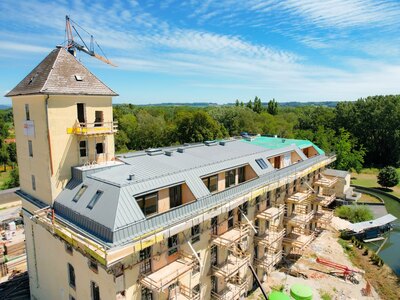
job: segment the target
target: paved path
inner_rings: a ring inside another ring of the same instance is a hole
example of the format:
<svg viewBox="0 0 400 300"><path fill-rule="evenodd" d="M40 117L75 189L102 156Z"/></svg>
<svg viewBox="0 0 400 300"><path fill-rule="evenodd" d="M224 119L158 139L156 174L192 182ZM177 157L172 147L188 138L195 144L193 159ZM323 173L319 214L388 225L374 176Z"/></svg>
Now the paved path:
<svg viewBox="0 0 400 300"><path fill-rule="evenodd" d="M387 214L389 214L388 213L385 206L383 205L365 205L368 206L370 210L371 210L373 214L375 219L383 216Z"/></svg>

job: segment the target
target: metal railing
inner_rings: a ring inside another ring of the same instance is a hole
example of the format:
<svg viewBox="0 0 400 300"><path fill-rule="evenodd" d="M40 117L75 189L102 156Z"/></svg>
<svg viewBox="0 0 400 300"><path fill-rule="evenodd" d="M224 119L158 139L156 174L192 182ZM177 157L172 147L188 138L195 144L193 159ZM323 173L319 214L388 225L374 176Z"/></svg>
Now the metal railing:
<svg viewBox="0 0 400 300"><path fill-rule="evenodd" d="M67 128L67 133L71 134L82 135L86 135L107 134L112 134L117 132L118 130L118 123L117 121L114 121L110 122L100 122L86 123L88 122L81 123L77 122L72 128Z"/></svg>

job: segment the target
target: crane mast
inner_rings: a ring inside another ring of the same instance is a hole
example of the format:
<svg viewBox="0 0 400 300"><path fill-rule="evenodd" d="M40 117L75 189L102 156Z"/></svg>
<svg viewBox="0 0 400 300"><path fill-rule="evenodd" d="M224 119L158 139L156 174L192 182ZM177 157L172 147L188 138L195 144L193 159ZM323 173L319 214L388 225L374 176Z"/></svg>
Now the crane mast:
<svg viewBox="0 0 400 300"><path fill-rule="evenodd" d="M65 47L68 52L75 56L76 56L76 49L83 52L104 62L112 66L116 67L117 66L104 56L100 55L94 51L94 44L96 44L102 52L100 47L94 39L93 35L90 34L90 41L89 48L78 31L74 25L74 24L78 25L70 19L68 15L66 15L66 37L67 41ZM74 38L73 31L78 36L82 43L82 44L78 43ZM86 30L85 32L89 34Z"/></svg>

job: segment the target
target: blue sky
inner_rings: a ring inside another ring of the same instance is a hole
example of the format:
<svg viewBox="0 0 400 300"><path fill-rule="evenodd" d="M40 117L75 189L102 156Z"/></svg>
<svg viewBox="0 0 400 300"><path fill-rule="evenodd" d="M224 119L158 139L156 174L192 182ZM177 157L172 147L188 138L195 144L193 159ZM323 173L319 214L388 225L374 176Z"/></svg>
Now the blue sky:
<svg viewBox="0 0 400 300"><path fill-rule="evenodd" d="M64 0L44 1L32 0L28 1L2 0L0 4L0 91L3 95L12 88L57 45L64 42L65 15L69 14L72 19L93 34L109 58L119 66L114 68L82 53L77 56L85 65L120 95L113 102L141 104L148 103L206 101L222 103L233 102L237 99L248 101L257 95L264 101L274 98L280 101L309 101L352 100L370 95L400 93L400 1L379 0L284 0L278 1L238 0L199 1L195 0L133 1L86 1ZM10 103L3 97L1 103Z"/></svg>

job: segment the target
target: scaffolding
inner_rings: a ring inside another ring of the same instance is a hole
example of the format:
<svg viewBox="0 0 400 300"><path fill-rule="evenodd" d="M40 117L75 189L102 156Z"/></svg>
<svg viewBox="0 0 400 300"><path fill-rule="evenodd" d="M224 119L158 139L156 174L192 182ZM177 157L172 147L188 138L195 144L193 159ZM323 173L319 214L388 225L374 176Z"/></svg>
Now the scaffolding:
<svg viewBox="0 0 400 300"><path fill-rule="evenodd" d="M314 182L314 185L323 187L327 188L331 188L332 187L337 183L338 179L337 177L333 177L329 178L322 175L322 174L319 176L321 176L318 180Z"/></svg>
<svg viewBox="0 0 400 300"><path fill-rule="evenodd" d="M257 266L265 270L267 273L271 271L272 267L279 263L281 260L283 255L283 251L281 249L280 251L273 253L266 253L263 257L259 258L255 258L254 261L256 262Z"/></svg>
<svg viewBox="0 0 400 300"><path fill-rule="evenodd" d="M142 278L140 280L141 285L149 289L158 293L164 292L167 288L173 284L176 284L180 278L186 275L189 271L193 270L194 266L196 265L195 260L193 257L187 254L182 251L178 251L178 258L174 261L161 268L156 271L147 274L142 274Z"/></svg>
<svg viewBox="0 0 400 300"><path fill-rule="evenodd" d="M227 282L225 288L218 292L214 291L211 292L211 297L212 299L223 300L234 300L238 299L244 294L247 292L249 283L249 279L246 277L244 280L239 277L235 278L231 278L233 279L229 282Z"/></svg>
<svg viewBox="0 0 400 300"><path fill-rule="evenodd" d="M256 218L258 219L269 220L273 220L279 217L284 214L285 209L285 205L284 204L280 204L275 207L270 207L258 214L257 214Z"/></svg>

